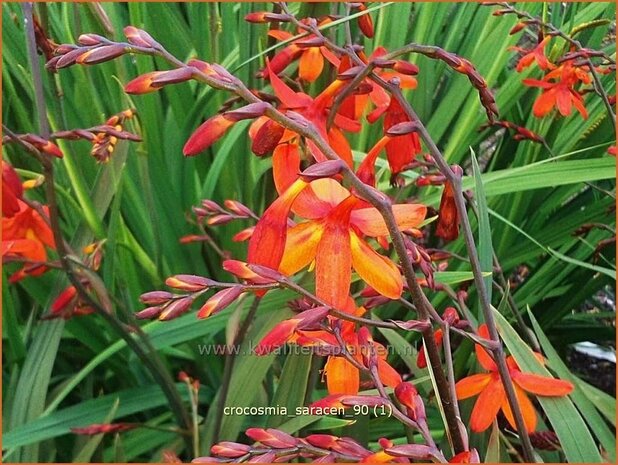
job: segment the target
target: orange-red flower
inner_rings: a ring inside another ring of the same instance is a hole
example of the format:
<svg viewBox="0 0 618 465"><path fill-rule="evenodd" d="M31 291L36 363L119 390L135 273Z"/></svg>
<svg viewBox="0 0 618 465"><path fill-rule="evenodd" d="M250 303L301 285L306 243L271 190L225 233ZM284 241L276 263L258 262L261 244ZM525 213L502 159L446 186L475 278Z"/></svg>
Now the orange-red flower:
<svg viewBox="0 0 618 465"><path fill-rule="evenodd" d="M459 218L458 211L456 206L454 189L450 181L446 181L445 183L440 205L439 210L439 216L436 231L436 236L440 237L446 241L451 241L456 239L459 234Z"/></svg>
<svg viewBox="0 0 618 465"><path fill-rule="evenodd" d="M31 262L18 271L9 278L9 282L16 282L29 275L41 275L46 269L42 264L47 261L47 255L45 247L55 248L52 231L44 219L40 216L38 212L21 200L17 200L19 210L10 218L2 217L2 255L3 263L14 260L25 259ZM44 208L46 214L48 209Z"/></svg>
<svg viewBox="0 0 618 465"><path fill-rule="evenodd" d="M591 79L587 70L581 67L574 66L571 61L568 61L557 68L546 74L543 80L529 79L524 79L523 83L530 86L543 88L542 94L538 97L533 106L533 114L537 117L542 117L547 114L555 107L563 117L570 115L574 106L584 119L587 119L588 115L584 105L582 95L573 87L580 82L587 84L591 83Z"/></svg>
<svg viewBox="0 0 618 465"><path fill-rule="evenodd" d="M459 381L456 385L456 391L458 399L464 399L480 394L473 408L470 420L470 428L476 432L482 432L490 426L501 409L512 428L516 428L515 421L504 390L496 364L483 347L477 344L475 348L478 361L483 368L490 372L471 375ZM540 375L522 372L511 355L506 359L510 375L513 381L516 395L524 420L527 432L535 431L537 422L536 411L526 392L540 396L566 396L573 390L573 386L570 382ZM481 337L488 338L489 334L486 325L481 325L478 332Z"/></svg>
<svg viewBox="0 0 618 465"><path fill-rule="evenodd" d="M11 165L2 160L2 214L5 219L13 216L20 211L19 201L23 195L23 187L19 176Z"/></svg>
<svg viewBox="0 0 618 465"><path fill-rule="evenodd" d="M313 82L319 77L323 70L325 58L337 68L340 62L339 58L320 42L316 36L311 35L292 42L274 56L270 64L273 71L278 74L284 70L291 62L300 57L298 70L300 78L308 82ZM273 29L268 32L268 35L280 41L287 41L294 35L286 31ZM332 21L330 17L320 22L320 26L326 24ZM305 32L300 29L299 32Z"/></svg>
<svg viewBox="0 0 618 465"><path fill-rule="evenodd" d="M550 62L545 55L545 48L552 37L547 36L535 47L530 50L519 47L510 47L509 49L525 53L516 64L516 71L521 72L535 62L537 63L540 69L545 70L555 69L555 65Z"/></svg>
<svg viewBox="0 0 618 465"><path fill-rule="evenodd" d="M344 85L345 81L335 80L317 96L313 98L302 92L295 92L278 77L270 62L267 61L266 71L274 92L281 103L278 109L284 112L290 110L298 114L313 124L324 140L328 141L333 150L350 166L352 166L352 153L348 142L340 130L355 132L360 131L360 124L356 121L340 114L336 115L333 127L327 130L326 125L328 115L327 111L335 96ZM257 119L251 127L249 133L253 141L252 146L261 145L260 138L269 138L272 131L278 131L277 126L271 127L269 131L262 131L263 127L271 120L265 116ZM280 144L287 143L293 145L297 145L299 141L299 136L291 130L286 129L280 137ZM306 140L308 150L316 161L326 161L326 157L312 140ZM299 166L294 166L290 169L297 170Z"/></svg>
<svg viewBox="0 0 618 465"><path fill-rule="evenodd" d="M400 272L391 261L375 252L362 236L377 237L389 235L386 224L378 211L353 195L337 182L328 177L308 183L300 179L294 182L266 211L256 226L249 244L248 262L276 269L288 275L292 275L315 261L316 281L316 294L330 304L338 308L343 307L347 301L353 268L365 282L381 294L392 299L399 299L403 285ZM418 228L426 216L426 207L419 204L400 204L392 207L400 229ZM289 227L288 218L290 210L308 221Z"/></svg>

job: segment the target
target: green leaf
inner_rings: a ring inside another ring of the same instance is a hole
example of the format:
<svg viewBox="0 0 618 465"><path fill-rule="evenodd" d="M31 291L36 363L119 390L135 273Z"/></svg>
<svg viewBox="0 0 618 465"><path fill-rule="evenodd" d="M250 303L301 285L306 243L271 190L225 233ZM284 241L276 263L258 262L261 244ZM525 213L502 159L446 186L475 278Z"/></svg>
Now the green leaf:
<svg viewBox="0 0 618 465"><path fill-rule="evenodd" d="M487 201L485 195L484 184L476 157L474 152L471 148L471 157L474 175L475 185L475 196L478 213L479 231L478 248L478 252L481 268L484 272L489 273L489 276L484 278L485 287L489 303L492 299L492 282L491 273L493 269L493 250L491 232L491 228L489 220Z"/></svg>
<svg viewBox="0 0 618 465"><path fill-rule="evenodd" d="M601 273L602 273L612 278L616 278L616 270L590 264L567 256L557 251L543 245L522 229L498 213L491 209L488 209L489 213L520 233L544 251L558 259L563 261L569 263Z"/></svg>
<svg viewBox="0 0 618 465"><path fill-rule="evenodd" d="M271 405L286 408L288 413L293 412L296 407L304 404L312 358L311 354L293 353L287 355L283 369L276 392L272 401ZM270 416L267 422L268 427L276 427L285 421L285 416Z"/></svg>
<svg viewBox="0 0 618 465"><path fill-rule="evenodd" d="M438 271L434 273L435 281L442 284L451 285L457 284L463 282L470 281L474 279L474 274L470 271ZM487 279L488 276L491 280L492 271L483 272L483 276Z"/></svg>
<svg viewBox="0 0 618 465"><path fill-rule="evenodd" d="M603 461L590 432L580 414L569 397L548 397L538 396L537 398L548 418L559 439L567 460L574 463L585 462L599 463ZM551 373L537 360L533 352L526 344L507 321L497 310L493 308L499 332L510 352L523 372L528 372L544 376L551 377Z"/></svg>
<svg viewBox="0 0 618 465"><path fill-rule="evenodd" d="M615 462L615 457L616 443L615 434L609 428L602 417L596 409L594 405L588 398L579 383L580 379L573 375L555 350L539 325L530 309L528 307L528 314L537 337L545 355L546 355L549 367L561 378L572 382L575 386L574 390L570 396L592 431L604 448L612 463ZM615 409L611 412L615 413Z"/></svg>
<svg viewBox="0 0 618 465"><path fill-rule="evenodd" d="M65 434L70 434L70 427L82 427L97 423L102 423L116 402L120 405L115 413L114 419L160 407L167 404L166 398L157 385L149 385L120 391L93 399L88 400L67 408L54 412L49 415L39 418L3 434L3 448L8 450L24 445L36 443ZM177 387L183 400L188 400L188 394L182 383L178 383ZM206 397L202 397L202 401L206 401Z"/></svg>
<svg viewBox="0 0 618 465"><path fill-rule="evenodd" d="M498 428L497 422L494 418L492 425L491 431L487 445L487 449L485 457L484 463L501 463L500 438L500 432Z"/></svg>

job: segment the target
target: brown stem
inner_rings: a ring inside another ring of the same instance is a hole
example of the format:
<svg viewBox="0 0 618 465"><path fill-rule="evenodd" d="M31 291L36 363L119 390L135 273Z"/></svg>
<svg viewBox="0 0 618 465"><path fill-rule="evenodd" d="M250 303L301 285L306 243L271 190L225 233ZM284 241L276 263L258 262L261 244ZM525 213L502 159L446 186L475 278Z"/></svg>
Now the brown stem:
<svg viewBox="0 0 618 465"><path fill-rule="evenodd" d="M526 429L522 413L515 392L513 383L507 366L503 347L500 341L493 313L486 289L481 266L466 208L461 181L461 176L456 175L446 161L425 127L422 123L409 103L404 97L399 87L386 82L384 87L397 99L412 121L418 122L419 133L429 150L440 170L452 184L455 192L455 200L465 244L467 249L482 310L489 332L491 340L496 341L498 345L492 350L498 369L521 439L525 459L530 462L534 461L533 449Z"/></svg>

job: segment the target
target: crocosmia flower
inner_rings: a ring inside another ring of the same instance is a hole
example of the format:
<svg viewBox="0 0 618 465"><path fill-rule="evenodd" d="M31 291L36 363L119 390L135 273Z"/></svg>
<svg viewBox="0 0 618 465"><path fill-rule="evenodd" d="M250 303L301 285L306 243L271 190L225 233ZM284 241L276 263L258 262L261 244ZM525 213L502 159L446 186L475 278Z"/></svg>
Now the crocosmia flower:
<svg viewBox="0 0 618 465"><path fill-rule="evenodd" d="M489 372L471 375L459 381L456 385L456 391L458 399L465 399L477 395L478 397L472 411L470 425L472 431L481 432L488 428L501 410L512 427L516 429L516 425L496 364L483 347L477 344L475 348L477 357L481 367ZM540 375L522 372L511 355L506 359L510 375L513 381L516 395L524 420L527 432L535 431L537 423L537 418L535 409L527 394L528 393L540 396L564 396L572 392L573 386L570 382ZM481 325L478 332L481 337L488 338L489 334L486 325Z"/></svg>
<svg viewBox="0 0 618 465"><path fill-rule="evenodd" d="M343 307L348 297L353 268L363 280L379 293L391 299L399 299L403 286L402 277L397 267L387 258L377 253L363 237L379 237L388 235L386 224L377 210L355 196L333 179L325 178L308 183L299 178L268 208L256 226L249 245L249 262L277 269L286 274L291 275L315 262L316 294L334 307ZM406 230L420 226L426 216L426 206L418 204L401 204L392 206L399 228ZM307 220L290 227L288 223L290 211Z"/></svg>

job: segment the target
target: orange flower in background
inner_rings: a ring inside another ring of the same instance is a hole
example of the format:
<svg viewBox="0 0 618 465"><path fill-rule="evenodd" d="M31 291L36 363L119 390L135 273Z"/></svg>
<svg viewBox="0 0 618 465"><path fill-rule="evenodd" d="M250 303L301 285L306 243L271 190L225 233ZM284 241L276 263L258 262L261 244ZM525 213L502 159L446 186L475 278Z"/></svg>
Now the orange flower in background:
<svg viewBox="0 0 618 465"><path fill-rule="evenodd" d="M377 209L370 207L333 179L325 178L310 182L311 188L304 197L300 195L310 184L300 179L294 182L265 212L255 229L249 244L248 262L280 270L283 274L292 275L315 261L316 295L337 308L345 307L348 296L353 268L365 282L381 294L392 299L400 298L403 284L400 272L390 260L375 252L362 236L377 237L389 235L386 225ZM426 206L418 204L402 204L392 206L399 228L404 230L419 227L426 215ZM288 216L291 211L308 221L289 227Z"/></svg>
<svg viewBox="0 0 618 465"><path fill-rule="evenodd" d="M501 409L512 428L516 428L515 421L504 390L496 364L483 347L477 344L475 348L477 358L481 366L489 372L472 375L462 379L456 385L457 398L461 400L477 395L479 396L473 408L470 420L471 431L481 432L488 428ZM511 355L506 359L510 375L513 381L516 395L524 420L527 432L535 431L537 423L536 411L526 393L534 394L540 396L564 396L572 392L573 386L570 382L540 375L522 372ZM488 338L489 334L486 325L480 325L478 333L481 337Z"/></svg>
<svg viewBox="0 0 618 465"><path fill-rule="evenodd" d="M555 68L556 66L549 61L545 54L545 48L552 37L547 36L535 47L530 50L519 47L509 47L509 50L513 50L524 53L516 65L516 71L521 72L535 62L536 62L541 70L550 70Z"/></svg>
<svg viewBox="0 0 618 465"><path fill-rule="evenodd" d="M270 64L272 71L278 74L284 70L290 63L300 56L298 71L300 78L308 82L313 82L319 77L323 70L324 66L324 59L328 60L336 69L340 62L339 58L335 55L326 47L321 42L314 34L295 41L288 45L282 50L273 56ZM287 31L273 29L268 32L268 35L280 41L285 41L295 36ZM319 23L319 27L333 21L330 19L331 18L327 18ZM262 74L263 76L269 73L265 70ZM299 34L305 31L299 30Z"/></svg>
<svg viewBox="0 0 618 465"><path fill-rule="evenodd" d="M533 106L533 114L537 117L542 117L546 115L555 107L562 116L570 116L573 106L586 120L588 116L581 94L573 87L580 82L587 84L591 84L591 79L587 70L581 67L574 66L569 60L557 68L546 74L543 80L529 79L524 79L522 82L526 85L543 89L542 94L538 97Z"/></svg>

